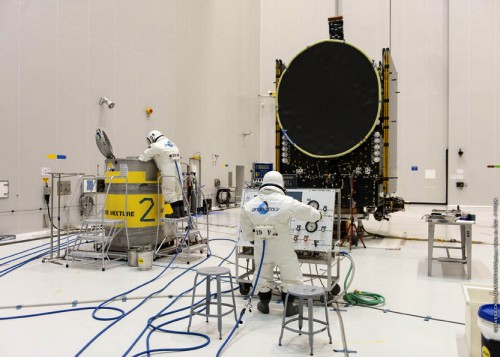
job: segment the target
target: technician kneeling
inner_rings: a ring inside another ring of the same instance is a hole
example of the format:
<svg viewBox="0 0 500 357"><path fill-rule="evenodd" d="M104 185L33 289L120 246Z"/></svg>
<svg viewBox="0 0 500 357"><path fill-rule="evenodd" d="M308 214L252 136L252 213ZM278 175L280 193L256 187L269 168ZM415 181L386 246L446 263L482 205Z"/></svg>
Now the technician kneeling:
<svg viewBox="0 0 500 357"><path fill-rule="evenodd" d="M293 284L303 284L303 278L298 259L294 249L292 237L290 233L289 222L290 218L313 222L318 221L321 217L320 212L312 207L285 195L283 176L278 171L272 171L265 174L262 185L257 196L245 204L241 209L240 222L242 233L241 238L250 241L254 241L254 255L256 266L259 266L262 253L262 247L263 243L261 239L255 239L255 227L272 226L275 233L273 239L266 239L266 245L265 254L257 287L258 294L260 301L257 306L258 310L265 314L269 314L269 305L272 295L274 266L279 267L281 281L282 299L284 303L288 285ZM288 299L287 311L285 313L287 317L298 313L298 306L293 305L294 297L290 295Z"/></svg>

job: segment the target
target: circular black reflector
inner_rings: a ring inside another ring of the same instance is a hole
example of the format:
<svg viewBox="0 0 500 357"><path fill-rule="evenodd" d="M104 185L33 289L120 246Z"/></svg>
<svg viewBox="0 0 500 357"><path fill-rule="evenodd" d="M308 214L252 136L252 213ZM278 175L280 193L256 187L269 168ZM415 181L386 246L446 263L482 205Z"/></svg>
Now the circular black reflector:
<svg viewBox="0 0 500 357"><path fill-rule="evenodd" d="M333 158L349 153L365 141L374 129L381 108L381 92L378 72L368 57L359 49L350 44L335 40L327 40L307 47L292 60L281 77L277 91L278 119L280 125L292 143L300 150L309 156L321 158Z"/></svg>

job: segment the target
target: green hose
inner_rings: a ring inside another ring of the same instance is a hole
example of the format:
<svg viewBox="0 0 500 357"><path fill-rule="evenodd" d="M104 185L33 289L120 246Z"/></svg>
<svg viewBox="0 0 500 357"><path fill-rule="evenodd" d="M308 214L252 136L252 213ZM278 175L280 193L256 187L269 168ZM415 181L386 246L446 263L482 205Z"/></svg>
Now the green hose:
<svg viewBox="0 0 500 357"><path fill-rule="evenodd" d="M344 284L344 289L345 293L343 298L348 304L355 305L362 305L373 306L383 304L385 303L385 298L379 294L362 291L355 290L351 293L347 292L347 288L348 288L347 284L348 280L353 268L354 263L351 257L347 253L343 253L348 256L351 262L351 265L345 279Z"/></svg>
<svg viewBox="0 0 500 357"><path fill-rule="evenodd" d="M374 293L367 292L355 290L354 292L350 293L346 293L343 298L346 302L352 305L358 305L356 304L362 305L373 306L385 303L385 299L382 295Z"/></svg>

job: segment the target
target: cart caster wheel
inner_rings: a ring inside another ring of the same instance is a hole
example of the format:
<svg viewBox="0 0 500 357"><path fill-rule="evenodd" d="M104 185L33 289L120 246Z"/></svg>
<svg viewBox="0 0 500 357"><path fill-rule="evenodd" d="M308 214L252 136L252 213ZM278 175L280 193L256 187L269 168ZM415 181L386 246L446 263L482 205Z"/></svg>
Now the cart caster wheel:
<svg viewBox="0 0 500 357"><path fill-rule="evenodd" d="M239 283L239 290L240 294L245 296L248 295L251 289L252 285L251 283Z"/></svg>
<svg viewBox="0 0 500 357"><path fill-rule="evenodd" d="M185 264L189 265L191 263L189 261Z"/></svg>
<svg viewBox="0 0 500 357"><path fill-rule="evenodd" d="M69 266L70 265L66 264L66 268L69 268Z"/></svg>
<svg viewBox="0 0 500 357"><path fill-rule="evenodd" d="M335 284L335 286L331 289L330 293L334 296L338 295L341 291L341 286L340 288L339 284Z"/></svg>
<svg viewBox="0 0 500 357"><path fill-rule="evenodd" d="M328 293L328 301L329 301L333 300L335 296L336 296L340 293L341 289L339 285L337 283ZM324 303L324 295L320 296L320 302L323 303Z"/></svg>
<svg viewBox="0 0 500 357"><path fill-rule="evenodd" d="M102 271L105 271L105 268L102 268Z"/></svg>

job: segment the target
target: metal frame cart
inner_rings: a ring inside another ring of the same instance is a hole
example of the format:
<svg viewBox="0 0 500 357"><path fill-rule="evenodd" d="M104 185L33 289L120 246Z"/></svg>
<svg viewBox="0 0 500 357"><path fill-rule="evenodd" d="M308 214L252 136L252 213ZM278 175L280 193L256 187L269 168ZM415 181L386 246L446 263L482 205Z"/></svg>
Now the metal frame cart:
<svg viewBox="0 0 500 357"><path fill-rule="evenodd" d="M341 193L340 189L287 189L287 194L302 202L309 204L318 209L322 212L322 219L317 222L304 222L292 219L290 223L291 238L295 243L295 249L301 264L311 264L316 265L316 272L303 273L304 279L326 279L326 284L322 284L328 293L329 301L341 291L338 283L340 276L340 258L338 254L340 239L341 212L340 201ZM253 252L253 245L249 242L240 240L241 231L239 228L237 247L235 255L236 265L236 279L239 285L240 294L246 295L250 292L256 267ZM242 205L257 195L258 190L252 188L243 190ZM325 266L325 274L319 274L318 265ZM246 268L243 268L242 260L246 263ZM279 273L276 269L275 273Z"/></svg>
<svg viewBox="0 0 500 357"><path fill-rule="evenodd" d="M105 271L106 263L112 260L110 257L109 250L113 240L122 229L127 229L126 219L105 219L105 209L103 208L100 213L101 217L89 218L83 220L81 229L72 247L68 247L67 256L73 263L76 259L87 259L93 262L100 260L102 271ZM107 177L108 185L106 192L105 201L107 199L113 179L118 178L125 179L125 198L128 194L128 180L127 176L120 176L116 175ZM127 217L127 198L124 199L124 217ZM67 269L69 266L69 259L66 264ZM119 254L116 259L122 258ZM96 180L101 177L95 176Z"/></svg>
<svg viewBox="0 0 500 357"><path fill-rule="evenodd" d="M50 227L50 253L48 257L42 258L42 262L48 261L52 263L61 264L56 262L56 260L64 259L64 257L61 257L61 250L65 250L61 246L61 202L62 188L61 179L65 178L69 178L77 176L82 176L82 173L50 173L51 177L50 196L50 204L49 211L50 217L49 221ZM54 187L57 181L57 218L54 215ZM66 227L66 236L70 235L69 234L69 221ZM57 236L57 243L55 248L54 246L54 238ZM58 229L57 230L57 235L54 235L54 228ZM57 250L57 254L54 258L54 250ZM57 222L57 227L54 226Z"/></svg>

